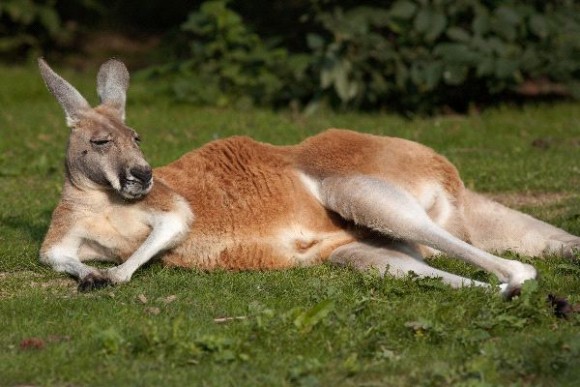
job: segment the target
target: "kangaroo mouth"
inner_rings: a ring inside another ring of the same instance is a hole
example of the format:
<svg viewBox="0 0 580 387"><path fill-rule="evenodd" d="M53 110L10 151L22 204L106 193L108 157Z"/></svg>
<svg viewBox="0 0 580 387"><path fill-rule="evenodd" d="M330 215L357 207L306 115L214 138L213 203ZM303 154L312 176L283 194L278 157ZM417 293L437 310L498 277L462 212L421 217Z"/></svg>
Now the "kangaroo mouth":
<svg viewBox="0 0 580 387"><path fill-rule="evenodd" d="M122 176L120 179L120 188L119 192L125 199L129 199L133 200L142 198L150 192L153 186L153 179L151 178L145 181L136 178L132 176Z"/></svg>

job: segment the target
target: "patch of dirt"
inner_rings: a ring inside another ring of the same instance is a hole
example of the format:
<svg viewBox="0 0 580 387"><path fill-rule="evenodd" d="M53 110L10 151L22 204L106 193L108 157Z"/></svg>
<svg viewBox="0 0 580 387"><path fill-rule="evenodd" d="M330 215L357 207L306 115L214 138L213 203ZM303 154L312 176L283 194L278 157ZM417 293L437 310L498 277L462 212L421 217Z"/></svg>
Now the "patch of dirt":
<svg viewBox="0 0 580 387"><path fill-rule="evenodd" d="M553 96L561 96L566 97L570 96L570 90L563 84L553 82L546 78L540 78L536 79L530 79L526 80L522 83L516 88L516 92L524 96L531 97L544 96L548 95Z"/></svg>
<svg viewBox="0 0 580 387"><path fill-rule="evenodd" d="M510 193L486 194L485 196L504 205L512 208L533 207L537 207L556 204L572 197L573 195L569 193L563 193L549 192L545 193L537 192L528 192L524 193Z"/></svg>
<svg viewBox="0 0 580 387"><path fill-rule="evenodd" d="M31 281L30 286L33 287L50 288L57 287L61 287L70 288L68 287L76 288L77 284L76 281L71 278L59 278L57 279L53 279L40 282L35 281Z"/></svg>
<svg viewBox="0 0 580 387"><path fill-rule="evenodd" d="M24 287L45 289L56 294L61 293L63 289L69 289L68 294L71 291L76 292L77 285L75 279L64 277L56 278L52 278L45 274L29 271L19 271L15 272L0 272L0 300L3 300L11 298L20 293Z"/></svg>
<svg viewBox="0 0 580 387"><path fill-rule="evenodd" d="M84 36L79 53L68 55L65 60L67 66L71 66L82 71L100 64L111 57L115 57L121 59L128 67L132 69L145 67L151 64L151 52L159 47L161 41L159 37L155 36L141 36L137 37L112 31L101 31L97 34L91 34Z"/></svg>

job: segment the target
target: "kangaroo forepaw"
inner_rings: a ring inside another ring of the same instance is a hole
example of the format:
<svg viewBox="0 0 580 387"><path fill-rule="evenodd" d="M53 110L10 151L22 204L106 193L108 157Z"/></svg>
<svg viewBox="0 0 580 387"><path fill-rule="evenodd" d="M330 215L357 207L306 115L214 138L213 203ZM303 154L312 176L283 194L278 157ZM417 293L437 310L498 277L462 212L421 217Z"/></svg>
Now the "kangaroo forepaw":
<svg viewBox="0 0 580 387"><path fill-rule="evenodd" d="M103 288L109 286L114 285L111 279L104 275L99 273L90 273L79 281L78 288L78 292L86 292L95 290Z"/></svg>

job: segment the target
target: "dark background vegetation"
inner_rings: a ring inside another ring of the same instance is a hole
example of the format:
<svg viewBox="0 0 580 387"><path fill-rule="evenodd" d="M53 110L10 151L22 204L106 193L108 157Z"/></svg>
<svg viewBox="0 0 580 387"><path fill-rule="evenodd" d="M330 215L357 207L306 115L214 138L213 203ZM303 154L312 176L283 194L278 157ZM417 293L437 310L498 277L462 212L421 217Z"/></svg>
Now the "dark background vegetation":
<svg viewBox="0 0 580 387"><path fill-rule="evenodd" d="M414 0L380 1L300 0L246 1L128 0L3 0L0 4L0 57L4 62L19 63L44 55L50 60L82 68L113 55L124 59L132 70L143 69L142 76L167 78L167 91L177 99L194 104L242 107L260 105L311 110L323 105L341 109L394 110L407 114L453 111L463 112L507 100L519 102L534 99L580 97L580 4L572 0Z"/></svg>

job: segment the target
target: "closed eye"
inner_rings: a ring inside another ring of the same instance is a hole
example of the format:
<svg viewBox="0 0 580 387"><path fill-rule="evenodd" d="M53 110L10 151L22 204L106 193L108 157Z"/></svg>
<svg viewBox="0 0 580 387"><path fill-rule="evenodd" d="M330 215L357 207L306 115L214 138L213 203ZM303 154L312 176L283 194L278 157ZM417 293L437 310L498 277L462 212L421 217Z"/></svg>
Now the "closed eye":
<svg viewBox="0 0 580 387"><path fill-rule="evenodd" d="M107 144L112 140L106 139L91 139L90 141L92 145L102 146Z"/></svg>

